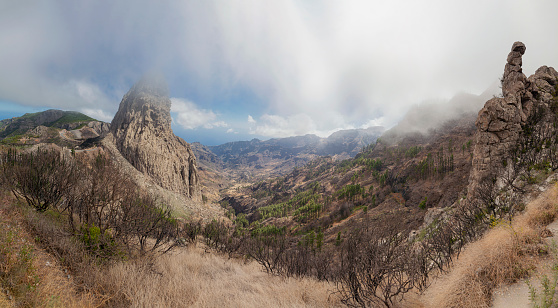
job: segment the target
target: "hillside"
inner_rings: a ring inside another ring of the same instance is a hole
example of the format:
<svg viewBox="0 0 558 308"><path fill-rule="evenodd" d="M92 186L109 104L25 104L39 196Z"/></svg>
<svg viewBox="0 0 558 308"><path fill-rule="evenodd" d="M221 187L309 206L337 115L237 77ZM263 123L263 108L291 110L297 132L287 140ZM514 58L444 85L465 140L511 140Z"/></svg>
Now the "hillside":
<svg viewBox="0 0 558 308"><path fill-rule="evenodd" d="M452 120L427 134L415 135L404 138L397 144L385 144L382 138L367 147L354 158L336 162L330 157L319 158L281 177L265 180L243 188L233 188L225 191L222 205L233 210L236 215L244 214L251 223L277 224L302 233L321 229L329 240L333 241L338 232L366 218L392 214L406 221L408 231L416 229L422 224L423 218L429 208L444 208L450 206L460 198L465 197L471 165L475 128L474 123L475 117L470 114L465 114L459 119Z"/></svg>
<svg viewBox="0 0 558 308"><path fill-rule="evenodd" d="M338 272L336 277L349 285L343 290L346 300L356 305L375 303L391 307L395 298L410 290L406 286L417 283L416 288L425 288L421 281L400 280L394 285L384 286L379 295L376 283L390 283L382 280L371 280L370 275L382 275L373 279L390 279L390 274L379 274L374 264L365 265L359 262L379 262L376 254L389 253L393 247L367 247L369 241L390 239L402 251L428 263L443 274L469 242L478 240L489 227L510 220L524 208L527 192L543 190L538 185L558 169L557 135L558 73L552 68L543 66L528 78L521 72L522 56L527 48L520 42L515 42L508 57L502 82L502 96L489 99L477 115L466 110L454 114L454 118L422 131L412 120L415 114L428 114L427 118L437 119L436 108L414 109L398 127L387 132L353 159L337 162L329 158L317 159L281 177L261 181L253 185L229 189L221 203L235 219L235 223L257 233L261 230L278 230L299 245L327 252L330 256L329 261L318 258L318 262L330 262L329 267L340 267L350 272ZM491 302L491 290L498 284L487 284L485 294L476 299L480 303ZM288 273L299 270L289 260L275 261ZM317 263L310 263L317 267L302 274L320 277L321 273ZM523 277L527 272L515 273L502 279L498 283ZM428 278L430 270L413 277ZM403 266L397 260L384 266ZM471 105L478 105L478 97L471 97ZM412 244L403 244L399 236L407 238ZM437 110L443 119L448 110ZM418 251L408 245L421 247ZM403 271L409 271L418 270L411 267ZM467 105L462 99L460 106ZM361 249L353 246L366 245ZM534 240L538 245L540 237Z"/></svg>
<svg viewBox="0 0 558 308"><path fill-rule="evenodd" d="M96 120L78 112L51 109L44 111L25 115L0 121L0 139L3 144L22 145L31 145L43 143L54 143L61 146L72 147L89 146L88 144L94 143L96 138L103 136L108 132L108 124Z"/></svg>

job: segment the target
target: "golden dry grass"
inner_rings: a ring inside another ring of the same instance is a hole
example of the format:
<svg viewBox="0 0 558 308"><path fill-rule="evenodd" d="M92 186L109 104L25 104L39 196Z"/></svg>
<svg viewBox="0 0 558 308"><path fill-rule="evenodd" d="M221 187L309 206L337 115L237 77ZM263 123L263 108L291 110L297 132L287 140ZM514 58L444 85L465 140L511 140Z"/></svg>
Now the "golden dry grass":
<svg viewBox="0 0 558 308"><path fill-rule="evenodd" d="M107 271L105 278L107 286L117 290L130 302L132 307L293 307L333 307L341 305L338 298L330 293L335 286L310 279L283 278L266 274L254 263L244 264L237 260L229 260L213 254L204 253L200 248L188 248L156 259L153 265L149 266L136 262L120 263L115 265Z"/></svg>
<svg viewBox="0 0 558 308"><path fill-rule="evenodd" d="M78 292L73 281L73 277L68 275L53 256L49 254L36 244L30 233L26 230L22 215L15 207L11 206L15 201L9 195L3 194L0 197L0 229L12 233L15 240L7 242L8 238L1 236L0 245L9 245L8 254L4 256L4 261L0 266L4 270L16 273L13 267L20 267L20 271L26 271L27 278L17 273L18 276L6 277L11 287L20 288L32 282L33 289L14 297L10 304L3 293L0 297L0 308L4 305L12 306L55 307L96 307L100 302L89 292ZM31 264L22 263L19 253L24 246L30 248Z"/></svg>
<svg viewBox="0 0 558 308"><path fill-rule="evenodd" d="M4 290L0 289L0 308L14 307L12 306L14 306L7 298L4 292L5 292Z"/></svg>
<svg viewBox="0 0 558 308"><path fill-rule="evenodd" d="M479 240L466 246L461 255L448 274L440 276L425 293L421 298L422 304L426 307L490 307L492 292L499 285L513 282L519 278L525 277L537 262L538 251L541 247L541 233L545 226L554 220L558 212L558 188L555 186L548 190L528 205L525 212L514 219L512 223L502 222L490 230Z"/></svg>
<svg viewBox="0 0 558 308"><path fill-rule="evenodd" d="M75 286L72 275L68 275L52 256L42 251L37 251L34 262L34 267L36 268L40 283L34 295L36 304L41 306L52 307L97 307L101 302L97 296L89 292L78 292Z"/></svg>

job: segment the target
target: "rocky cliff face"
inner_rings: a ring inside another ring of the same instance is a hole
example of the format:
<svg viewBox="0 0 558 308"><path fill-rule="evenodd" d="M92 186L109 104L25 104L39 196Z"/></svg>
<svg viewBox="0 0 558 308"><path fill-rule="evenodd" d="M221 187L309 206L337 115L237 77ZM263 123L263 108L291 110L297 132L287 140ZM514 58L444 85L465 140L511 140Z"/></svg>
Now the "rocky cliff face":
<svg viewBox="0 0 558 308"><path fill-rule="evenodd" d="M558 73L555 69L545 66L540 67L534 74L528 78L522 73L522 56L527 49L522 42L515 42L508 56L502 80L502 97L493 98L487 101L480 111L476 122L477 130L472 166L468 190L468 195L474 198L478 191L480 183L488 177L497 177L507 168L511 168L510 164L525 159L521 157L511 157L510 153L520 154L516 150L521 139L530 133L533 123L532 119L536 116L537 126L550 128L545 134L556 135L556 129L551 127L554 117L551 111L555 109L558 79ZM540 155L544 160L544 150L549 148L550 144L540 145Z"/></svg>
<svg viewBox="0 0 558 308"><path fill-rule="evenodd" d="M150 76L144 78L132 87L130 91L124 96L119 108L111 124L111 131L114 136L116 146L122 155L140 172L151 177L157 184L164 188L187 196L195 200L202 199L198 182L198 174L196 168L196 159L189 145L182 139L174 135L171 128L171 121L170 112L171 102L168 96L168 88L163 78Z"/></svg>

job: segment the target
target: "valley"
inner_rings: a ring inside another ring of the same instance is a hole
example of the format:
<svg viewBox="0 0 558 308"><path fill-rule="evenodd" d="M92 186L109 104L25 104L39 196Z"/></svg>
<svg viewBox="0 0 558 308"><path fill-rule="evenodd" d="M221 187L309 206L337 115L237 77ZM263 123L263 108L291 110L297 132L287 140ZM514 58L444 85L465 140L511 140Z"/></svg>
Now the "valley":
<svg viewBox="0 0 558 308"><path fill-rule="evenodd" d="M164 76L146 75L124 95L112 123L101 122L77 112L51 110L0 121L2 203L0 221L24 236L29 243L17 248L25 252L26 246L56 265L49 274L60 276L62 271L79 290L57 295L62 306L206 306L225 305L228 296L235 305L257 306L470 307L490 307L496 287L530 277L539 262L547 262L553 255L543 238L549 236L547 226L558 217L555 201L558 164L558 71L544 65L528 78L521 70L525 44L515 41L509 53L501 82L502 96L459 94L444 104L424 104L413 107L397 125L387 130L378 126L338 131L323 139L315 135L233 142L212 146L186 142L171 130L171 101ZM32 283L13 271L18 280L0 285L17 305L44 305L48 291L39 287L37 293L24 288ZM3 248L14 239L7 233L0 236L0 257L15 268L23 268L39 281L46 281L48 276L35 271L39 259L17 263L9 258L22 255ZM171 285L186 275L201 282L147 293L143 280L162 285ZM222 293L206 295L215 284L222 285ZM6 217L18 217L15 226Z"/></svg>

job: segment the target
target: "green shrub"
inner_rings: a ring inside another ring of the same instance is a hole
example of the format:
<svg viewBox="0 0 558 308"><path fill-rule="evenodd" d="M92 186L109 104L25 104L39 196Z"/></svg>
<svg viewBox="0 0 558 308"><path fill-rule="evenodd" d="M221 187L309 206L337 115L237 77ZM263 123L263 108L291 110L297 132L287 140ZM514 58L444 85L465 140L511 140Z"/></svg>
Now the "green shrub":
<svg viewBox="0 0 558 308"><path fill-rule="evenodd" d="M339 231L337 235L336 241L335 242L335 246L340 246L343 241L341 237L341 231Z"/></svg>
<svg viewBox="0 0 558 308"><path fill-rule="evenodd" d="M89 226L85 225L80 227L80 231L79 238L84 244L86 248L91 252L104 257L111 256L117 254L117 245L115 241L108 231L108 230L101 234L101 229L93 224Z"/></svg>
<svg viewBox="0 0 558 308"><path fill-rule="evenodd" d="M426 197L420 202L419 207L420 209L425 210L427 206L427 197Z"/></svg>

